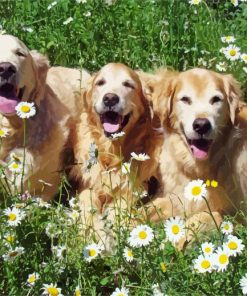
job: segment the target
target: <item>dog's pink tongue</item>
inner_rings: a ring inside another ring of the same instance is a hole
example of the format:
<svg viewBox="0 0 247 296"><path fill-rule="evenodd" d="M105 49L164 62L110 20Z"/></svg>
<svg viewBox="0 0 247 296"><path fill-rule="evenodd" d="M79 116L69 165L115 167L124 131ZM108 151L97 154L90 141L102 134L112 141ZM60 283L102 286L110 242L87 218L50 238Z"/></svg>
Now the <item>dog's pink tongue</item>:
<svg viewBox="0 0 247 296"><path fill-rule="evenodd" d="M110 133L114 133L118 131L120 127L120 124L119 123L115 124L106 122L104 124L103 122L103 127L106 132Z"/></svg>
<svg viewBox="0 0 247 296"><path fill-rule="evenodd" d="M18 103L18 98L16 97L10 98L6 98L2 96L0 96L0 112L6 114L10 113L14 113L16 111L15 108Z"/></svg>
<svg viewBox="0 0 247 296"><path fill-rule="evenodd" d="M190 146L193 154L195 158L199 159L203 159L207 157L208 153L205 151L200 149L194 145L192 145Z"/></svg>

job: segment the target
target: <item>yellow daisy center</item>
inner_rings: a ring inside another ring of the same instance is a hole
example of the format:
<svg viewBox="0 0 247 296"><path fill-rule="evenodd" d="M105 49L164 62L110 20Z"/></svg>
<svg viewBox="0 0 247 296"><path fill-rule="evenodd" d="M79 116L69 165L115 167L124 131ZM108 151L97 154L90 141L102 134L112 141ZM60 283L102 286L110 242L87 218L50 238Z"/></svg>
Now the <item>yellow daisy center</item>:
<svg viewBox="0 0 247 296"><path fill-rule="evenodd" d="M243 58L244 61L247 61L247 55L244 55ZM0 135L1 135L1 134L0 133Z"/></svg>
<svg viewBox="0 0 247 296"><path fill-rule="evenodd" d="M25 105L21 107L21 111L24 113L29 113L31 109L29 106Z"/></svg>
<svg viewBox="0 0 247 296"><path fill-rule="evenodd" d="M143 230L144 231L140 231L138 237L139 235L139 238L143 240L147 238L147 233Z"/></svg>
<svg viewBox="0 0 247 296"><path fill-rule="evenodd" d="M229 42L230 40L231 42L232 38L231 36L227 36L226 35L225 40Z"/></svg>
<svg viewBox="0 0 247 296"><path fill-rule="evenodd" d="M14 241L14 236L10 235L6 237L6 239L9 243L13 243Z"/></svg>
<svg viewBox="0 0 247 296"><path fill-rule="evenodd" d="M59 292L57 288L55 287L50 287L47 289L47 293L48 291L49 295L54 296L58 296L59 294Z"/></svg>
<svg viewBox="0 0 247 296"><path fill-rule="evenodd" d="M222 254L219 256L219 260L220 264L226 264L228 261L228 256L226 254Z"/></svg>
<svg viewBox="0 0 247 296"><path fill-rule="evenodd" d="M224 227L225 230L229 230L230 227L227 223Z"/></svg>
<svg viewBox="0 0 247 296"><path fill-rule="evenodd" d="M193 0L193 4L196 5L198 5L200 2L200 0Z"/></svg>
<svg viewBox="0 0 247 296"><path fill-rule="evenodd" d="M127 253L128 257L132 257L133 255L132 251L130 250L129 249Z"/></svg>
<svg viewBox="0 0 247 296"><path fill-rule="evenodd" d="M174 234L178 234L180 230L179 226L177 225L173 225L172 228L172 233Z"/></svg>
<svg viewBox="0 0 247 296"><path fill-rule="evenodd" d="M230 49L229 52L230 56L235 56L237 52L235 49Z"/></svg>
<svg viewBox="0 0 247 296"><path fill-rule="evenodd" d="M162 272L166 272L167 269L165 263L163 262L161 263L160 264L160 265Z"/></svg>
<svg viewBox="0 0 247 296"><path fill-rule="evenodd" d="M204 260L201 262L201 266L203 269L207 269L211 266L210 261L206 260Z"/></svg>
<svg viewBox="0 0 247 296"><path fill-rule="evenodd" d="M209 187L210 185L210 180L206 180L206 186Z"/></svg>
<svg viewBox="0 0 247 296"><path fill-rule="evenodd" d="M205 253L210 253L211 252L211 248L210 247L206 247L205 249Z"/></svg>
<svg viewBox="0 0 247 296"><path fill-rule="evenodd" d="M35 275L32 275L28 278L28 282L31 283L35 282L36 278Z"/></svg>
<svg viewBox="0 0 247 296"><path fill-rule="evenodd" d="M0 137L5 135L5 132L2 130L0 130Z"/></svg>
<svg viewBox="0 0 247 296"><path fill-rule="evenodd" d="M81 294L79 290L76 290L75 292L75 296L81 296Z"/></svg>
<svg viewBox="0 0 247 296"><path fill-rule="evenodd" d="M10 221L15 221L17 217L16 214L12 213L11 212L8 216L8 217Z"/></svg>
<svg viewBox="0 0 247 296"><path fill-rule="evenodd" d="M124 296L124 294L123 293L119 293L119 294L116 295L118 296Z"/></svg>
<svg viewBox="0 0 247 296"><path fill-rule="evenodd" d="M92 257L96 256L96 250L94 249L90 249L89 252L88 252L90 257Z"/></svg>
<svg viewBox="0 0 247 296"><path fill-rule="evenodd" d="M202 191L200 186L194 186L191 191L192 193L192 195L196 196L200 194L201 192Z"/></svg>
<svg viewBox="0 0 247 296"><path fill-rule="evenodd" d="M229 249L234 250L236 250L238 246L236 242L232 241L228 243L228 245Z"/></svg>
<svg viewBox="0 0 247 296"><path fill-rule="evenodd" d="M17 163L13 163L12 166L13 169L18 169L19 168L19 164Z"/></svg>
<svg viewBox="0 0 247 296"><path fill-rule="evenodd" d="M18 252L16 251L12 251L14 252L9 253L9 257L14 257L18 255Z"/></svg>

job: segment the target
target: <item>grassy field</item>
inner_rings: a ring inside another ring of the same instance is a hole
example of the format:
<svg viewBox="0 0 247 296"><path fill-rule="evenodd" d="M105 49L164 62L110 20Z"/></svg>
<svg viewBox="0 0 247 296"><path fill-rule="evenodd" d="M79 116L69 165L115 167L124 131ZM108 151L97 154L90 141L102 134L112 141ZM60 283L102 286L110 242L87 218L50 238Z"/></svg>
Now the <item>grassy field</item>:
<svg viewBox="0 0 247 296"><path fill-rule="evenodd" d="M43 292L50 296L93 295L133 296L157 295L244 295L239 281L247 272L247 251L244 247L229 258L229 264L213 270L199 270L196 265L202 252L202 243L211 242L217 250L227 243L229 237L220 230L197 236L193 244L180 251L171 242L163 224L155 225L149 223L148 242L146 246L132 247L129 239L131 232L119 223L111 228L116 238L111 254L104 252L99 245L90 245L94 242L92 237L83 238L80 234L81 224L76 203L68 206L55 202L51 204L43 203L26 195L21 198L18 194L11 196L1 188L0 216L0 296L40 296ZM54 2L46 0L1 0L0 5L0 33L13 34L20 38L31 49L35 49L47 55L53 65L59 65L84 68L92 73L108 62L117 61L125 63L136 69L151 70L160 67L167 67L179 70L183 70L199 66L234 75L240 82L245 93L247 89L247 43L247 1L213 0L202 1L197 5L188 0L59 0ZM247 229L243 225L246 221L245 215L240 213L242 224L229 217L224 219L233 223L233 235L238 237L237 243L241 246L247 245ZM15 214L20 218L19 225L11 225L6 208L19 208ZM117 288L125 290L114 293Z"/></svg>

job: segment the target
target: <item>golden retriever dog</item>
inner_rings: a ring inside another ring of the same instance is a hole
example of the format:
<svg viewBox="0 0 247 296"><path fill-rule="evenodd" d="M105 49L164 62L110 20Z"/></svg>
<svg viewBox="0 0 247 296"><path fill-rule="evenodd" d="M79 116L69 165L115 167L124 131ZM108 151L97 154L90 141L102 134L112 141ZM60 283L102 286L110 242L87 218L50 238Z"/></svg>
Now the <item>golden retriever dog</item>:
<svg viewBox="0 0 247 296"><path fill-rule="evenodd" d="M138 189L141 186L149 179L156 170L158 159L158 152L155 153L155 142L158 141L152 128L151 115L149 104L144 92L139 78L135 71L123 64L117 63L110 63L101 68L92 78L87 91L84 95L84 110L81 115L81 121L78 126L75 141L75 149L74 153L77 164L72 171L72 176L79 181L79 200L85 219L85 223L90 224L97 220L97 214L91 209L95 209L98 214L104 213L107 207L108 219L113 222L117 209L124 211L130 209L134 201L133 197L133 186ZM137 154L145 153L151 158L143 162L135 160L131 156L132 151ZM96 145L97 151L93 153L98 155L97 162L91 160L92 164L91 166L89 152L92 142ZM121 171L121 162L122 167L128 171L127 162L131 163L130 169L133 177L124 175ZM90 168L87 172L87 167ZM121 137L117 138L119 134ZM132 188L130 184L132 182Z"/></svg>
<svg viewBox="0 0 247 296"><path fill-rule="evenodd" d="M18 38L8 35L0 35L0 128L5 130L7 133L6 137L2 139L0 150L0 158L2 166L5 167L5 176L13 192L18 192L28 190L33 194L41 196L45 200L51 199L57 192L60 181L61 170L63 169L62 159L64 150L69 141L70 131L75 125L79 111L76 105L76 101L81 97L75 92L80 92L80 86L89 78L89 74L76 70L59 67L49 69L49 63L46 57L34 51L29 51L27 47ZM26 120L26 127L25 146L24 143L24 125L23 120L17 116L15 107L21 102L34 102L36 110L36 115ZM25 159L23 172L16 173L9 169L11 163L15 162L22 167ZM5 177L1 181L5 185Z"/></svg>
<svg viewBox="0 0 247 296"><path fill-rule="evenodd" d="M158 221L174 216L186 217L188 225L199 227L216 223L218 226L221 221L223 214L230 214L240 207L241 202L246 195L247 173L247 116L246 105L240 101L241 95L239 84L231 75L222 75L212 71L197 68L180 73L163 71L159 72L157 77L153 75L141 75L152 91L152 99L155 113L158 114L164 131L164 140L162 146L159 163L159 180L162 186L156 198L149 204L148 215L151 220ZM208 186L206 199L213 214L213 218L208 214L209 210L205 200L198 201L185 199L184 190L190 181L198 179L205 180L215 180L219 183L217 187Z"/></svg>

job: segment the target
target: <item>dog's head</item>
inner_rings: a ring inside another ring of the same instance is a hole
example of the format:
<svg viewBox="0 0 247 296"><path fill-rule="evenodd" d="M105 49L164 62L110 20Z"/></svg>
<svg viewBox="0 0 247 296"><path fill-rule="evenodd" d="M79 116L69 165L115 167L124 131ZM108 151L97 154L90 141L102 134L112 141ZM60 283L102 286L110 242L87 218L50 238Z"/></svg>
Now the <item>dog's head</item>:
<svg viewBox="0 0 247 296"><path fill-rule="evenodd" d="M10 116L15 114L15 106L21 101L34 101L38 105L43 96L45 84L46 76L49 66L48 60L40 54L34 51L29 51L27 47L16 37L8 35L1 35L0 38L0 113Z"/></svg>
<svg viewBox="0 0 247 296"><path fill-rule="evenodd" d="M163 115L164 123L171 127L173 131L181 135L192 154L196 159L203 160L208 158L211 148L214 143L223 132L225 127L230 124L234 125L236 112L238 112L239 104L239 100L241 96L241 92L238 82L230 75L222 75L215 72L203 69L192 69L170 77L166 83L166 98L159 98L158 105L159 112Z"/></svg>
<svg viewBox="0 0 247 296"><path fill-rule="evenodd" d="M86 103L89 110L87 110L97 117L97 122L104 131L105 135L108 137L115 133L129 130L144 112L147 104L144 97L141 83L137 74L131 69L125 65L118 63L111 63L106 65L97 73L93 76L92 81L86 96Z"/></svg>

